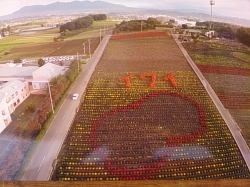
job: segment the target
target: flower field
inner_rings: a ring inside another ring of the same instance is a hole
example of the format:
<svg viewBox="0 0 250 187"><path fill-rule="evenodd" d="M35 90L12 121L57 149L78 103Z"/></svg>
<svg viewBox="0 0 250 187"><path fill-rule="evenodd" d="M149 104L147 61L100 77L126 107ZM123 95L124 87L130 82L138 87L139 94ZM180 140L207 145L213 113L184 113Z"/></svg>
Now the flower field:
<svg viewBox="0 0 250 187"><path fill-rule="evenodd" d="M194 43L184 44L184 46L187 50L198 67L204 75L212 87L223 104L229 111L234 119L237 123L241 130L241 132L247 143L250 148L250 129L249 131L250 117L249 113L250 107L250 64L246 58L250 55L249 51L242 45L237 45L233 43L227 43L227 45L218 43L215 44L199 42L195 44Z"/></svg>
<svg viewBox="0 0 250 187"><path fill-rule="evenodd" d="M118 40L111 40L106 49L89 83L82 103L59 155L59 160L51 180L73 181L71 180L95 181L140 180L178 179L191 180L200 179L249 178L250 173L238 148L225 123L195 74L191 69L172 38L165 36L159 36L152 37L133 38Z"/></svg>

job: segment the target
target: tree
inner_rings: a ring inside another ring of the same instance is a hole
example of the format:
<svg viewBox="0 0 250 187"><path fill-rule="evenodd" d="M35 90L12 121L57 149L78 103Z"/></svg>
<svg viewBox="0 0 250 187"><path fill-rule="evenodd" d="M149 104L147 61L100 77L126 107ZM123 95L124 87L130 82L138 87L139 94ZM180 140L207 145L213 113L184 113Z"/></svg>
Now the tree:
<svg viewBox="0 0 250 187"><path fill-rule="evenodd" d="M42 67L45 63L45 62L41 57L38 61L39 68L40 67Z"/></svg>
<svg viewBox="0 0 250 187"><path fill-rule="evenodd" d="M38 118L34 118L29 122L28 126L29 128L35 131L37 131L41 130L41 125L38 120Z"/></svg>
<svg viewBox="0 0 250 187"><path fill-rule="evenodd" d="M2 28L1 32L1 36L4 37L5 37L5 32L8 30L6 28Z"/></svg>
<svg viewBox="0 0 250 187"><path fill-rule="evenodd" d="M23 61L19 58L15 58L14 61L14 63L21 63Z"/></svg>
<svg viewBox="0 0 250 187"><path fill-rule="evenodd" d="M11 27L8 25L6 29L10 34L11 31Z"/></svg>
<svg viewBox="0 0 250 187"><path fill-rule="evenodd" d="M26 111L29 112L34 112L35 110L35 104L31 103L26 106Z"/></svg>
<svg viewBox="0 0 250 187"><path fill-rule="evenodd" d="M58 42L58 39L60 38L54 37L53 40L54 42Z"/></svg>
<svg viewBox="0 0 250 187"><path fill-rule="evenodd" d="M246 45L250 47L250 28L246 28L242 27L237 30L237 34L236 35L240 42L241 42Z"/></svg>
<svg viewBox="0 0 250 187"><path fill-rule="evenodd" d="M199 33L193 34L195 33L191 33L191 38L195 40L197 40L200 36L200 34Z"/></svg>
<svg viewBox="0 0 250 187"><path fill-rule="evenodd" d="M160 21L159 21L155 18L149 17L146 22L147 22L148 28L153 29L158 25L161 24Z"/></svg>
<svg viewBox="0 0 250 187"><path fill-rule="evenodd" d="M184 29L188 29L188 28L187 24L182 24L182 28Z"/></svg>

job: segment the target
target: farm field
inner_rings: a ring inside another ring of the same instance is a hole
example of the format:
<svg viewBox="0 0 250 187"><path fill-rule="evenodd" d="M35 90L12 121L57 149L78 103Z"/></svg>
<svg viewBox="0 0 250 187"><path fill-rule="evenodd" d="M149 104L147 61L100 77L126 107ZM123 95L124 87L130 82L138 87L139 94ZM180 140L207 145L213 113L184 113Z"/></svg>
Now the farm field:
<svg viewBox="0 0 250 187"><path fill-rule="evenodd" d="M27 44L34 44L41 43L52 42L54 37L58 36L58 29L51 29L53 30L45 31L41 31L34 34L28 35L15 35L7 37L4 38L0 40L0 46L1 46L0 50L1 60L4 60L4 58L8 58L8 55L3 55L4 52L9 50L13 48L13 47L26 45Z"/></svg>
<svg viewBox="0 0 250 187"><path fill-rule="evenodd" d="M197 44L189 43L183 44L198 67L204 75L210 84L225 107L229 111L236 122L241 129L241 132L247 143L250 148L250 130L249 132L250 117L249 113L250 107L250 64L247 59L250 54L249 50L243 46L231 45L226 45L218 43L210 44L212 43L206 43L198 42Z"/></svg>
<svg viewBox="0 0 250 187"><path fill-rule="evenodd" d="M162 32L135 34L134 38L130 35L122 35L112 37L89 83L82 103L59 155L57 164L51 180L73 181L71 180L96 181L147 180L185 179L184 180L250 178L250 173L235 142L227 126L200 82L171 36Z"/></svg>
<svg viewBox="0 0 250 187"><path fill-rule="evenodd" d="M47 55L53 56L76 55L77 51L82 54L84 54L83 47L83 43L90 39L92 40L91 51L93 53L97 46L99 41L100 31L100 27L104 28L104 24L107 32L109 27L113 27L116 22L110 21L96 21L91 28L87 29L81 33L71 37L66 38L65 41L59 42L54 42L53 38L59 36L59 28L55 28L48 30L43 31L39 31L34 34L26 35L19 35L7 37L0 40L0 61L4 61L13 60L16 58L21 58L21 59L42 57L49 56ZM86 54L88 51L88 45L86 45ZM9 55L4 55L4 52L9 52ZM104 29L102 32L102 37L104 34Z"/></svg>
<svg viewBox="0 0 250 187"><path fill-rule="evenodd" d="M250 63L250 54L243 53L239 52L233 52L232 54L233 56L242 60Z"/></svg>
<svg viewBox="0 0 250 187"><path fill-rule="evenodd" d="M62 42L58 42L39 44L33 44L25 46L17 47L14 48L10 50L10 54L8 56L14 59L15 55L22 59L27 58L42 57L51 56L72 55L76 55L78 50L79 54L84 54L83 47L82 45L85 41L88 44L87 40L81 39L77 40L70 40ZM99 38L91 38L91 45L90 50L91 48L91 53L93 53L99 44ZM87 55L89 51L89 45L86 45L85 51Z"/></svg>

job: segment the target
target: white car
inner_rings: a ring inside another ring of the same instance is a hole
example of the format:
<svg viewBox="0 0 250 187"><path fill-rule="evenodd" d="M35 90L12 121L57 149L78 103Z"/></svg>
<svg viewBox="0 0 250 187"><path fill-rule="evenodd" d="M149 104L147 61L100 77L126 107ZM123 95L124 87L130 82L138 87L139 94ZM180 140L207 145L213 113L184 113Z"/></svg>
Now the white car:
<svg viewBox="0 0 250 187"><path fill-rule="evenodd" d="M73 100L77 100L79 95L78 93L74 93L72 97Z"/></svg>

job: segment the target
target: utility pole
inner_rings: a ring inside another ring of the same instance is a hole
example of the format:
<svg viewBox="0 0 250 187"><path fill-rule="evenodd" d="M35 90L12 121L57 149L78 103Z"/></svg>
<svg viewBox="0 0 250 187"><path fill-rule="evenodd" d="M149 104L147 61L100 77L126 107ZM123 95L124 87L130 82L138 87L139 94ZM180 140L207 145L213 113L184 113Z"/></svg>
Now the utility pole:
<svg viewBox="0 0 250 187"><path fill-rule="evenodd" d="M85 48L86 50L85 42L83 44L84 56L86 55L86 51Z"/></svg>
<svg viewBox="0 0 250 187"><path fill-rule="evenodd" d="M91 51L90 47L91 41L90 43L91 39L88 39L89 47L89 55L91 59Z"/></svg>
<svg viewBox="0 0 250 187"><path fill-rule="evenodd" d="M51 106L53 114L54 112L54 110L52 98L50 87L50 83L48 81L48 86L50 98Z"/></svg>
<svg viewBox="0 0 250 187"><path fill-rule="evenodd" d="M102 28L100 26L100 44L102 40Z"/></svg>
<svg viewBox="0 0 250 187"><path fill-rule="evenodd" d="M210 24L210 30L212 30L212 6L215 5L215 0L210 0L211 9L211 13Z"/></svg>
<svg viewBox="0 0 250 187"><path fill-rule="evenodd" d="M141 33L142 31L142 20L141 22Z"/></svg>
<svg viewBox="0 0 250 187"><path fill-rule="evenodd" d="M78 73L80 71L79 64L78 51L77 52L77 61L78 69Z"/></svg>

